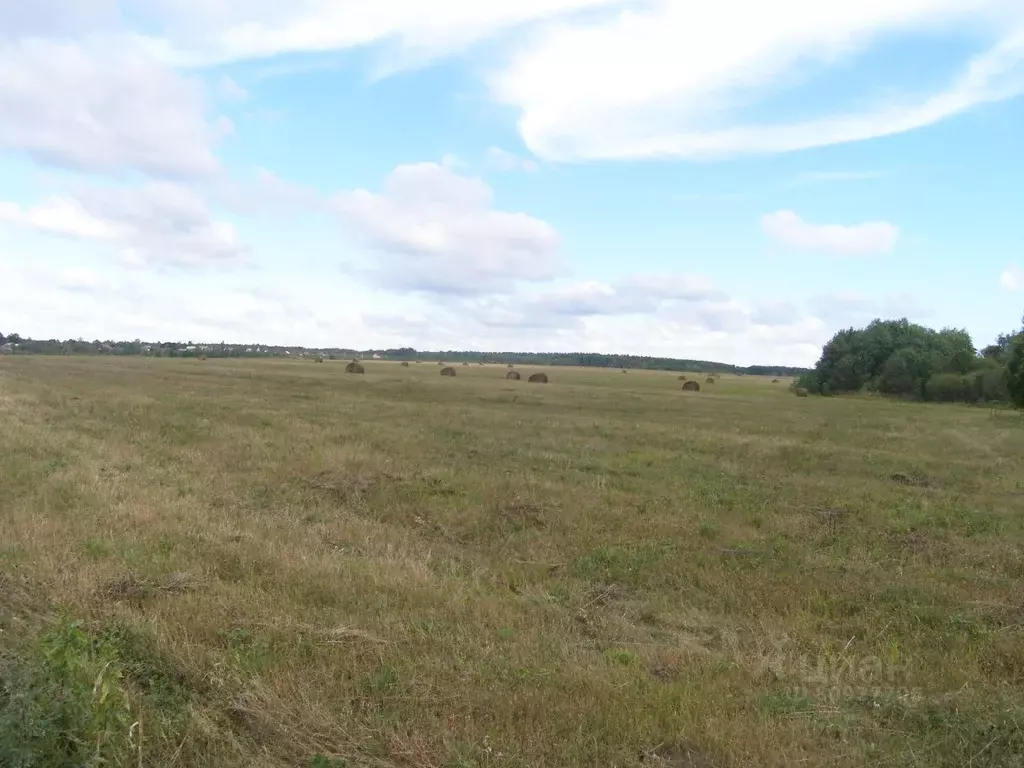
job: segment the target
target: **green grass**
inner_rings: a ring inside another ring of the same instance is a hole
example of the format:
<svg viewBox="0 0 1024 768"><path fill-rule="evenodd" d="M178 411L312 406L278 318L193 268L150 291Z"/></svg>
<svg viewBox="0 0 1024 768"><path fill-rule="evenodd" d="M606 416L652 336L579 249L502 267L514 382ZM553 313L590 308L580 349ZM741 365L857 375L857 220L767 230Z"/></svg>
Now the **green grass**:
<svg viewBox="0 0 1024 768"><path fill-rule="evenodd" d="M1018 413L860 398L797 398L768 378L723 376L699 393L682 393L675 373L554 368L548 386L505 380L505 367L458 367L455 379L440 377L438 366L367 361L365 376L343 374L343 363L13 357L0 363L0 764L15 766L426 766L470 768L560 766L1022 766L1024 742L1024 424Z"/></svg>

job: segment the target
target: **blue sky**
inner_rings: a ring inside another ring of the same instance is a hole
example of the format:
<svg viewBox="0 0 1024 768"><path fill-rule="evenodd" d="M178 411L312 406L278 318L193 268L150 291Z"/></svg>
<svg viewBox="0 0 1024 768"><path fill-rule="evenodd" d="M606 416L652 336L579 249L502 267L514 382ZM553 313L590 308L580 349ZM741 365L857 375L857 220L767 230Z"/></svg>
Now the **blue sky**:
<svg viewBox="0 0 1024 768"><path fill-rule="evenodd" d="M722 1L714 5L678 0L437 0L429 5L408 0L248 0L36 0L31 9L0 6L0 330L41 337L182 339L338 346L628 352L751 363L811 364L834 331L882 316L969 329L979 346L1020 325L1024 294L1024 5L1017 0Z"/></svg>

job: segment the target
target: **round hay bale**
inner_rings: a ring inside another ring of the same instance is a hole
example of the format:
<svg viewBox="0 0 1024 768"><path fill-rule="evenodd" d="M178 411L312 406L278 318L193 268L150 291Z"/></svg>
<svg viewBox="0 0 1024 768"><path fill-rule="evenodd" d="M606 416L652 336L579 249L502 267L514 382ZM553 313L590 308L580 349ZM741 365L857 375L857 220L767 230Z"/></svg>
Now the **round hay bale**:
<svg viewBox="0 0 1024 768"><path fill-rule="evenodd" d="M800 387L795 389L796 396L801 397L809 397L809 391L805 388Z"/></svg>
<svg viewBox="0 0 1024 768"><path fill-rule="evenodd" d="M690 391L699 392L700 388L699 383L693 380L688 380L683 384L682 391Z"/></svg>
<svg viewBox="0 0 1024 768"><path fill-rule="evenodd" d="M443 361L439 361L437 364L440 366L444 366L445 364L445 362Z"/></svg>
<svg viewBox="0 0 1024 768"><path fill-rule="evenodd" d="M451 367L444 367L440 372L441 376L455 377L456 373L455 369Z"/></svg>
<svg viewBox="0 0 1024 768"><path fill-rule="evenodd" d="M687 377L684 375L679 375L678 378L679 381L687 381Z"/></svg>
<svg viewBox="0 0 1024 768"><path fill-rule="evenodd" d="M522 375L518 372L513 370L512 371L508 371L506 375L506 379L511 380L520 380Z"/></svg>
<svg viewBox="0 0 1024 768"><path fill-rule="evenodd" d="M404 361L401 363L401 367L405 367L406 368L410 367L410 365L408 361Z"/></svg>
<svg viewBox="0 0 1024 768"><path fill-rule="evenodd" d="M779 379L774 379L773 378L772 383L775 384L779 383Z"/></svg>
<svg viewBox="0 0 1024 768"><path fill-rule="evenodd" d="M465 366L469 366L469 363L467 362L463 362L462 365Z"/></svg>
<svg viewBox="0 0 1024 768"><path fill-rule="evenodd" d="M514 367L513 364L509 364L508 363L507 368L512 369Z"/></svg>
<svg viewBox="0 0 1024 768"><path fill-rule="evenodd" d="M365 374L365 369L359 362L353 361L346 366L345 371L346 373L355 374Z"/></svg>
<svg viewBox="0 0 1024 768"><path fill-rule="evenodd" d="M549 380L547 375L544 373L535 373L530 376L528 380L529 383L548 383Z"/></svg>
<svg viewBox="0 0 1024 768"><path fill-rule="evenodd" d="M714 377L707 377L706 382L710 384L714 384L716 381Z"/></svg>

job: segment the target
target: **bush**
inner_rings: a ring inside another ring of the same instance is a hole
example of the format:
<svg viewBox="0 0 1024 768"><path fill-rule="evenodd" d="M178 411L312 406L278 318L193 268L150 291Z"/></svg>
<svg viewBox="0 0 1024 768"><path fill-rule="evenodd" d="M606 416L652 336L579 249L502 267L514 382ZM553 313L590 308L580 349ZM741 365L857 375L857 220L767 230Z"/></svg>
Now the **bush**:
<svg viewBox="0 0 1024 768"><path fill-rule="evenodd" d="M924 390L925 400L932 402L960 402L967 403L975 400L973 393L973 382L971 377L953 373L935 374L927 380Z"/></svg>
<svg viewBox="0 0 1024 768"><path fill-rule="evenodd" d="M117 649L108 639L90 634L75 622L64 622L42 638L35 663L5 665L0 672L0 765L16 768L69 768L127 764L133 751L130 702L123 685L123 673Z"/></svg>

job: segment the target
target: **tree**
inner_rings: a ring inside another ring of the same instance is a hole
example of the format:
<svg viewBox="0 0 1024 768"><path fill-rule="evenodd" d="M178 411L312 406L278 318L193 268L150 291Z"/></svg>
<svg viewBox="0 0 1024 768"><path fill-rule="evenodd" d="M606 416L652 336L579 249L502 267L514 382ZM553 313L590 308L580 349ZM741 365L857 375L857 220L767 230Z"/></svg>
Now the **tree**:
<svg viewBox="0 0 1024 768"><path fill-rule="evenodd" d="M1015 337L1010 347L1009 359L1007 365L1007 386L1013 404L1018 408L1024 409L1024 330Z"/></svg>

